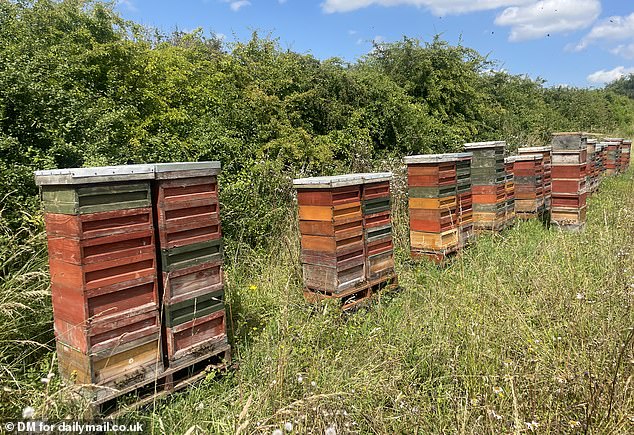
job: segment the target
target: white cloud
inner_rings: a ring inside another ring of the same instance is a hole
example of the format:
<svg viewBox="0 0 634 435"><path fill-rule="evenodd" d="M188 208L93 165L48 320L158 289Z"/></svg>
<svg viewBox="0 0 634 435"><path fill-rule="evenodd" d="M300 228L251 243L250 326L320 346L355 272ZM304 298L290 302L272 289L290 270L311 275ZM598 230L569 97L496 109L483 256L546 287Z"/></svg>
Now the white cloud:
<svg viewBox="0 0 634 435"><path fill-rule="evenodd" d="M322 9L327 13L348 12L364 8L375 5L388 7L405 5L428 8L435 14L439 15L450 14L456 14L477 11L497 9L504 7L528 4L534 2L534 0L325 0L322 4Z"/></svg>
<svg viewBox="0 0 634 435"><path fill-rule="evenodd" d="M607 43L627 40L634 41L634 12L628 16L613 16L600 21L591 30L574 48L575 51L582 51L590 45L596 42L603 42ZM631 53L626 46L619 46L614 49L618 55Z"/></svg>
<svg viewBox="0 0 634 435"><path fill-rule="evenodd" d="M623 66L619 66L611 70L600 70L593 73L588 76L587 79L590 82L600 84L608 83L618 79L626 75L634 73L634 67L627 68Z"/></svg>
<svg viewBox="0 0 634 435"><path fill-rule="evenodd" d="M229 6L232 11L236 12L240 10L241 8L252 5L250 4L252 3L248 0L224 0L225 3L229 3Z"/></svg>
<svg viewBox="0 0 634 435"><path fill-rule="evenodd" d="M134 3L130 0L118 0L117 3L122 6L123 6L127 9L132 12L134 12L138 11L138 9Z"/></svg>
<svg viewBox="0 0 634 435"><path fill-rule="evenodd" d="M599 0L541 0L528 5L511 7L506 9L496 17L495 23L500 26L508 26L512 28L508 40L519 41L539 38L555 33L575 31L590 26L598 17L601 11L601 4Z"/></svg>
<svg viewBox="0 0 634 435"><path fill-rule="evenodd" d="M610 50L611 53L615 55L623 57L627 59L634 59L634 43L630 43L632 44L622 44L617 46Z"/></svg>

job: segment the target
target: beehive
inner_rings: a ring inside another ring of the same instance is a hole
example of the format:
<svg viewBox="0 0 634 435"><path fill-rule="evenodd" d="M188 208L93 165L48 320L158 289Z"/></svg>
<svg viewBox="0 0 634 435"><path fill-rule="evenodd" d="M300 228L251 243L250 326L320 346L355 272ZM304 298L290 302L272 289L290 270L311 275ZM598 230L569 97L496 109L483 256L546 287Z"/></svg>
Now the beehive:
<svg viewBox="0 0 634 435"><path fill-rule="evenodd" d="M293 180L293 185L297 192L298 211L301 240L301 260L306 299L311 302L327 298L337 298L341 300L344 309L354 306L370 297L375 284L395 279L392 236L390 187L391 173L367 173L325 177L313 177Z"/></svg>
<svg viewBox="0 0 634 435"><path fill-rule="evenodd" d="M465 225L469 224L470 180L465 175L464 163L461 162L461 185L462 202L458 198L458 175L457 162L460 157L470 157L466 155L459 156L455 154L430 154L404 157L404 161L407 165L408 177L410 232L410 240L411 256L416 257L426 257L436 261L443 261L448 255L457 251L460 245L460 210L464 208L465 212Z"/></svg>
<svg viewBox="0 0 634 435"><path fill-rule="evenodd" d="M623 140L622 144L621 159L621 165L622 171L627 171L629 168L630 163L631 151L632 141L630 140Z"/></svg>
<svg viewBox="0 0 634 435"><path fill-rule="evenodd" d="M369 173L363 175L362 196L361 194L362 204L365 251L366 265L366 280L370 282L394 275L394 264L391 210L391 203L390 182L392 178L392 173Z"/></svg>
<svg viewBox="0 0 634 435"><path fill-rule="evenodd" d="M523 154L506 158L513 167L515 187L515 208L516 216L521 219L533 219L538 218L543 215L545 208L544 188L543 177L543 155L539 154Z"/></svg>
<svg viewBox="0 0 634 435"><path fill-rule="evenodd" d="M473 239L474 235L473 212L472 182L471 175L471 171L472 153L456 153L451 155L456 158L457 186L457 208L459 228L459 249L468 245Z"/></svg>
<svg viewBox="0 0 634 435"><path fill-rule="evenodd" d="M220 162L193 162L189 163L164 163L155 165L155 180L153 186L153 201L160 252L160 274L163 292L163 335L165 342L165 361L170 369L188 365L211 349L217 347L218 343L227 341L225 326L224 293L222 274L223 257L221 224L219 216L218 185Z"/></svg>
<svg viewBox="0 0 634 435"><path fill-rule="evenodd" d="M111 167L68 169L35 172L36 183L40 187L48 238L52 301L60 372L65 381L95 385L91 398L106 397L114 390L150 381L163 371L161 356L160 327L156 248L151 200L151 181L154 177L154 167L150 165L132 165L123 167Z"/></svg>
<svg viewBox="0 0 634 435"><path fill-rule="evenodd" d="M509 221L509 212L508 207L510 188L507 184L507 177L504 159L505 147L506 143L502 141L491 141L465 144L465 150L473 153L471 174L472 178L472 190L474 227L475 231L499 231L505 228Z"/></svg>
<svg viewBox="0 0 634 435"><path fill-rule="evenodd" d="M604 141L605 145L607 145L607 153L605 166L606 168L606 175L613 175L619 173L620 169L621 151L623 139L621 138L606 138Z"/></svg>
<svg viewBox="0 0 634 435"><path fill-rule="evenodd" d="M546 214L550 212L552 200L552 161L551 154L552 150L551 146L545 146L541 147L523 147L518 149L518 155L534 154L538 154L542 156L542 186L544 202L544 208L543 212Z"/></svg>
<svg viewBox="0 0 634 435"><path fill-rule="evenodd" d="M551 223L561 228L576 230L582 229L585 225L587 192L586 185L586 177L588 173L588 164L587 160L588 150L587 137L582 133L554 133L552 144L552 200Z"/></svg>
<svg viewBox="0 0 634 435"><path fill-rule="evenodd" d="M363 178L360 174L355 176L319 177L294 180L298 200L301 238L301 258L305 287L312 291L321 291L335 294L340 293L365 281L364 230L361 197Z"/></svg>
<svg viewBox="0 0 634 435"><path fill-rule="evenodd" d="M599 180L598 179L598 167L597 144L597 140L588 138L587 141L587 164L586 187L587 192L589 195L596 191L598 187Z"/></svg>

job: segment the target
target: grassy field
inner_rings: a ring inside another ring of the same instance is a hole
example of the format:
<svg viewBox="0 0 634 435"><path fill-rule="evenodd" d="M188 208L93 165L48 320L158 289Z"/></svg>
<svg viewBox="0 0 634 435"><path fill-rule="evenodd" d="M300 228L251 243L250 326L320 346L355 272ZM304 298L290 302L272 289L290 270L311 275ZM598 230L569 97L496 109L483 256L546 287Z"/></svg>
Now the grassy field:
<svg viewBox="0 0 634 435"><path fill-rule="evenodd" d="M600 192L589 200L587 228L584 233L562 233L544 228L539 222L522 222L500 235L483 236L446 269L407 259L407 216L402 185L397 185L394 211L400 291L384 294L370 306L343 317L333 305L309 306L302 299L297 232L294 215L288 215L288 236L266 255L233 247L226 276L235 369L225 374L210 374L203 383L124 417L133 420L141 419L153 433L271 433L276 430L313 434L470 433L634 433L634 313L632 306L634 299L634 173L604 180ZM18 416L26 405L34 406L37 416L66 417L82 411L66 399L68 390L60 385L57 375L46 381L48 372L55 373L48 303L45 251L41 234L22 249L8 249L11 235L5 235L3 255L29 258L21 268L4 270L0 284L0 349L1 416Z"/></svg>

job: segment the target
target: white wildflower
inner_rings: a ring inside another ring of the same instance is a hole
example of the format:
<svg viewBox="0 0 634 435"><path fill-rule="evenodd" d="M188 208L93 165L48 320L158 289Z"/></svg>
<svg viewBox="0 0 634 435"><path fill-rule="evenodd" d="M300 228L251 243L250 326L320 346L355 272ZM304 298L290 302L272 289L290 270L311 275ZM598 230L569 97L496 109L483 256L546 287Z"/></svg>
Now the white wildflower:
<svg viewBox="0 0 634 435"><path fill-rule="evenodd" d="M330 426L325 430L324 435L336 435L336 430L334 426Z"/></svg>
<svg viewBox="0 0 634 435"><path fill-rule="evenodd" d="M301 384L303 381L303 377L300 373L297 377L297 382Z"/></svg>
<svg viewBox="0 0 634 435"><path fill-rule="evenodd" d="M317 385L318 384L314 381L311 381L310 385L313 387L316 387Z"/></svg>
<svg viewBox="0 0 634 435"><path fill-rule="evenodd" d="M272 433L272 435L283 435L283 431L280 429L275 429Z"/></svg>
<svg viewBox="0 0 634 435"><path fill-rule="evenodd" d="M27 419L32 419L35 413L35 409L33 407L29 406L28 406L24 408L22 414L22 418Z"/></svg>
<svg viewBox="0 0 634 435"><path fill-rule="evenodd" d="M293 424L290 422L286 422L284 425L284 430L285 428L286 432L291 432L293 429Z"/></svg>

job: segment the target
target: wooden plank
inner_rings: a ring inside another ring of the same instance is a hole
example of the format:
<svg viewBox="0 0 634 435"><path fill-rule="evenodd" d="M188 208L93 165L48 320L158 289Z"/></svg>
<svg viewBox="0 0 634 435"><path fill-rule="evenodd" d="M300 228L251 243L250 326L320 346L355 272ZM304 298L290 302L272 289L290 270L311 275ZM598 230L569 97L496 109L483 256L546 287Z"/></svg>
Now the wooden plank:
<svg viewBox="0 0 634 435"><path fill-rule="evenodd" d="M222 239L215 239L207 241L183 246L176 247L169 249L161 249L162 270L171 272L178 269L182 269L206 263L215 262L222 259L223 252Z"/></svg>
<svg viewBox="0 0 634 435"><path fill-rule="evenodd" d="M167 271L162 272L163 284L164 291L163 298L164 303L171 304L206 294L215 292L223 288L223 282L222 261L215 261L169 272Z"/></svg>
<svg viewBox="0 0 634 435"><path fill-rule="evenodd" d="M456 195L448 197L440 198L409 198L409 209L438 209L455 208L457 204L456 201Z"/></svg>
<svg viewBox="0 0 634 435"><path fill-rule="evenodd" d="M224 290L221 289L214 292L194 297L190 299L164 305L164 325L168 327L173 327L192 320L198 318L204 317L219 310L224 310Z"/></svg>
<svg viewBox="0 0 634 435"><path fill-rule="evenodd" d="M42 186L40 194L44 210L50 213L66 214L70 215L103 212L117 210L141 208L147 208L151 206L150 188L149 181L145 183L115 183L107 185L49 186Z"/></svg>
<svg viewBox="0 0 634 435"><path fill-rule="evenodd" d="M342 223L359 220L362 216L361 202L359 200L358 202L350 203L334 206L299 206L299 220L318 221L328 221Z"/></svg>
<svg viewBox="0 0 634 435"><path fill-rule="evenodd" d="M82 240L63 237L48 237L48 250L49 258L79 265L84 265L102 262L113 259L131 257L155 252L154 233L152 229L140 231L106 236Z"/></svg>
<svg viewBox="0 0 634 435"><path fill-rule="evenodd" d="M79 215L72 215L49 213L44 214L47 235L51 236L71 238L82 240L93 238L153 229L152 208L129 209Z"/></svg>
<svg viewBox="0 0 634 435"><path fill-rule="evenodd" d="M414 231L410 231L410 244L413 249L434 250L444 250L456 246L458 242L458 229L453 229L442 233L434 233Z"/></svg>

